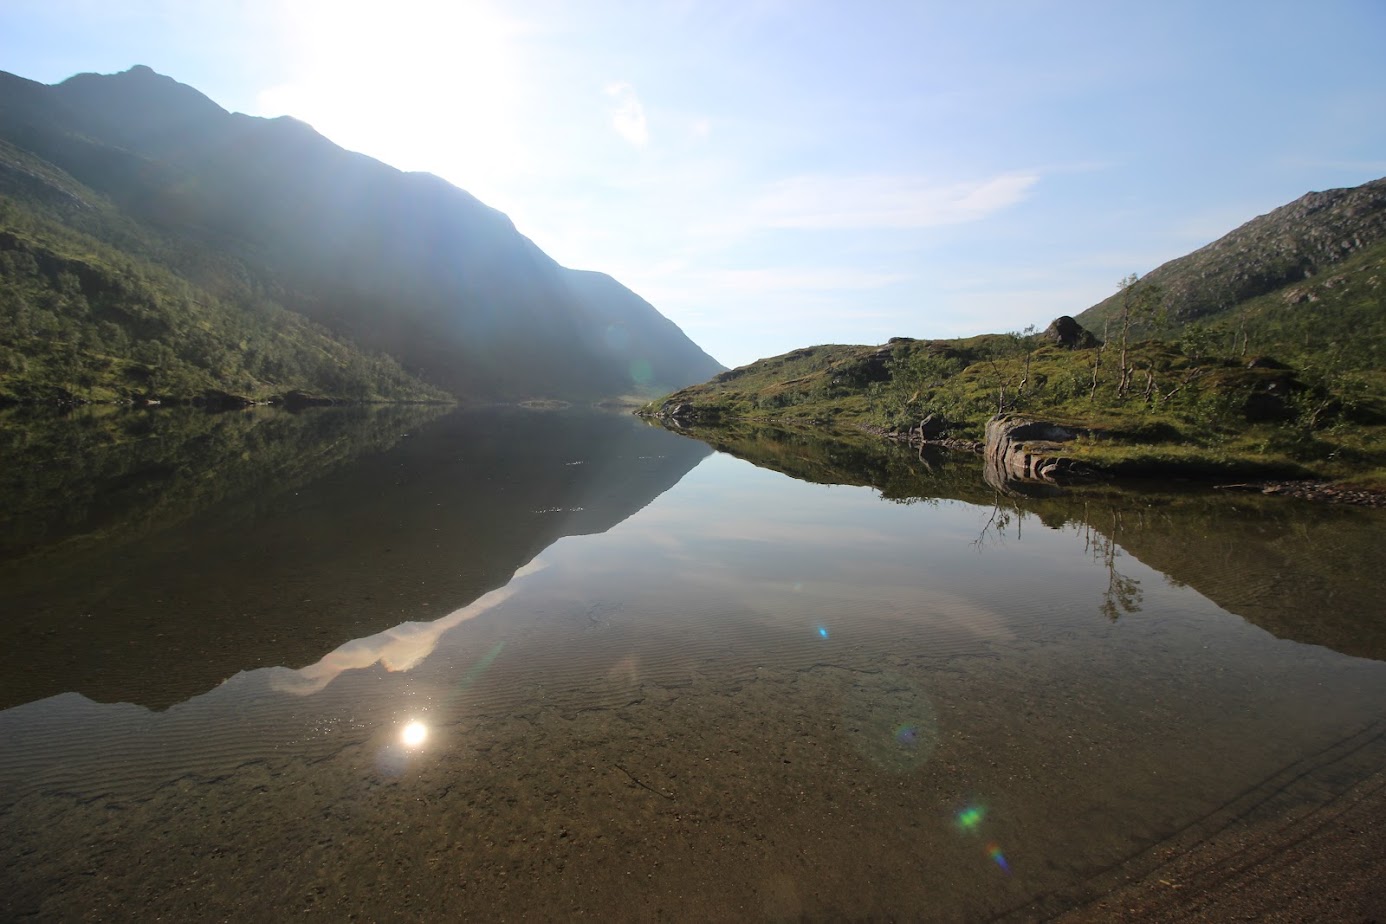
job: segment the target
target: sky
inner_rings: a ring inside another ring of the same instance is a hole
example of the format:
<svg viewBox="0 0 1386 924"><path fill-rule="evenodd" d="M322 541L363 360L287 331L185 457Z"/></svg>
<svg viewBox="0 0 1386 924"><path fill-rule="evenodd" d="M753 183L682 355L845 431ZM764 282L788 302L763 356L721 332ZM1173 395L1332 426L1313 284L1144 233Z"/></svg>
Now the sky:
<svg viewBox="0 0 1386 924"><path fill-rule="evenodd" d="M1246 0L911 2L518 0L514 2L303 0L5 0L0 5L0 69L49 84L85 70L111 74L141 63L195 87L228 109L263 116L294 115L338 143L403 169L433 172L509 215L518 229L565 266L608 272L647 299L729 367L815 343L880 343L893 336L949 337L1043 326L1105 298L1128 273L1143 274L1310 190L1359 185L1386 172L1386 0Z"/></svg>

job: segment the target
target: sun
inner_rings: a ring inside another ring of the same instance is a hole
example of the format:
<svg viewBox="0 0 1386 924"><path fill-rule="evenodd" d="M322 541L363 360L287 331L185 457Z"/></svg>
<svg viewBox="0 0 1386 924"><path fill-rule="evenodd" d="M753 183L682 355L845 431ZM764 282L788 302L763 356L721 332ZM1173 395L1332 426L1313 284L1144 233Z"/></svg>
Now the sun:
<svg viewBox="0 0 1386 924"><path fill-rule="evenodd" d="M290 115L306 122L341 146L375 157L401 169L435 172L478 194L517 168L517 114L522 110L522 64L516 57L517 40L525 31L521 24L478 1L397 0L391 4L313 1L284 5L277 24L289 70L288 79L257 94L258 115Z"/></svg>

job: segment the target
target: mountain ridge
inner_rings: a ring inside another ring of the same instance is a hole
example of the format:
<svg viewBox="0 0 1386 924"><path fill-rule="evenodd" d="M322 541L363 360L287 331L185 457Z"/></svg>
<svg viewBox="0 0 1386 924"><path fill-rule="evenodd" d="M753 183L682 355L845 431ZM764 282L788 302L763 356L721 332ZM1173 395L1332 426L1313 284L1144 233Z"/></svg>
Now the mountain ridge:
<svg viewBox="0 0 1386 924"><path fill-rule="evenodd" d="M1160 286L1170 322L1178 324L1214 318L1247 301L1293 283L1307 280L1386 238L1386 177L1357 186L1313 191L1248 221L1204 246L1160 265L1142 277L1146 284ZM1119 292L1076 315L1079 322L1099 334L1104 323L1119 315L1121 296Z"/></svg>
<svg viewBox="0 0 1386 924"><path fill-rule="evenodd" d="M52 87L0 72L0 138L105 200L146 238L138 244L178 275L216 295L251 287L273 291L279 303L371 353L392 356L415 378L464 399L595 398L660 390L705 378L723 368L646 301L617 282L598 285L560 265L517 230L509 217L433 174L406 172L341 147L295 118L268 119L229 112L198 91L139 65L117 75L79 74ZM34 205L52 221L87 223L82 231L109 238L114 220L54 213L52 204ZM0 164L16 170L13 156Z"/></svg>

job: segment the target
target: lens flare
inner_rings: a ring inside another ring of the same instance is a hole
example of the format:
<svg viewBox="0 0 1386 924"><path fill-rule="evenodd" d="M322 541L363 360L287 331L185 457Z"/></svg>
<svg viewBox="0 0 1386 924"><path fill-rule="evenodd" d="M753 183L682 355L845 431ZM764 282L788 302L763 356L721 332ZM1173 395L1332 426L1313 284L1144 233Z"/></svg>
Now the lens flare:
<svg viewBox="0 0 1386 924"><path fill-rule="evenodd" d="M401 733L401 741L406 747L413 748L421 746L428 736L428 727L421 722L416 720L406 724Z"/></svg>
<svg viewBox="0 0 1386 924"><path fill-rule="evenodd" d="M887 671L879 674L859 676L843 689L841 705L841 724L848 743L877 768L895 773L913 772L933 758L940 739L937 718L928 693L916 679ZM943 815L944 822L951 816Z"/></svg>
<svg viewBox="0 0 1386 924"><path fill-rule="evenodd" d="M956 822L960 829L966 831L975 831L985 816L985 810L982 806L972 805L961 810L957 813Z"/></svg>
<svg viewBox="0 0 1386 924"><path fill-rule="evenodd" d="M825 639L829 637L829 633L828 629L824 626L819 626L817 629L817 633L820 637Z"/></svg>
<svg viewBox="0 0 1386 924"><path fill-rule="evenodd" d="M988 845L988 854L1005 873L1009 874L1010 870L1007 862L1002 852L996 843L992 843Z"/></svg>
<svg viewBox="0 0 1386 924"><path fill-rule="evenodd" d="M605 332L605 339L609 348L616 352L622 352L626 350L630 343L630 337L627 331L622 326L616 325L609 325Z"/></svg>

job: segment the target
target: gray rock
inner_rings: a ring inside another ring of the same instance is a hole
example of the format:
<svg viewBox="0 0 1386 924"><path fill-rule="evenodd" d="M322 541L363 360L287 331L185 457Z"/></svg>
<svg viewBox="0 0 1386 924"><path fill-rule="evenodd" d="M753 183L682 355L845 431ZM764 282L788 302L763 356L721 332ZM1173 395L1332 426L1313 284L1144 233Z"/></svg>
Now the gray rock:
<svg viewBox="0 0 1386 924"><path fill-rule="evenodd" d="M1053 321L1042 334L1042 338L1065 348L1074 349L1094 347L1100 344L1100 340L1071 316L1061 316Z"/></svg>
<svg viewBox="0 0 1386 924"><path fill-rule="evenodd" d="M921 438L927 440L935 440L943 436L949 428L949 423L942 415L930 414L919 423L918 430Z"/></svg>
<svg viewBox="0 0 1386 924"><path fill-rule="evenodd" d="M997 416L987 422L984 452L989 482L1026 481L1053 482L1058 476L1069 473L1074 467L1072 460L1063 454L1064 445L1079 436L1078 431L1047 422L1012 416Z"/></svg>

